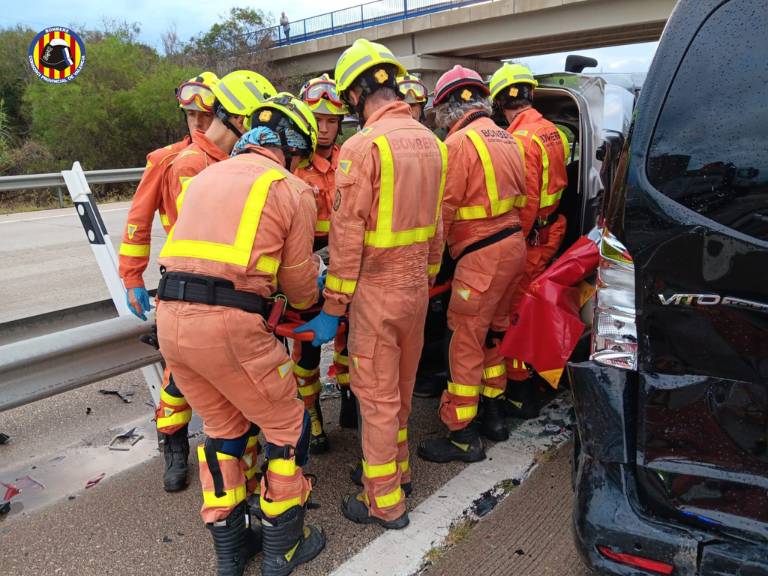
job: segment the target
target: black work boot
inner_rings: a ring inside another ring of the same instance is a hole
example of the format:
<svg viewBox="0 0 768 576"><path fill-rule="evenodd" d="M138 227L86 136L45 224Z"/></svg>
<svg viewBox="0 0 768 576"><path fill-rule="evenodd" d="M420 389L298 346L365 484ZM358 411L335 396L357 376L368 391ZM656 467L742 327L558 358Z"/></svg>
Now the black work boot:
<svg viewBox="0 0 768 576"><path fill-rule="evenodd" d="M508 380L507 385L505 410L507 415L511 417L526 420L537 418L543 405L543 399L539 391L538 385L533 377L521 381Z"/></svg>
<svg viewBox="0 0 768 576"><path fill-rule="evenodd" d="M350 473L350 478L354 484L363 487L363 482L362 478L363 472L362 463L358 462L356 466ZM406 483L401 483L401 487L406 497L410 496L412 492L412 485L411 481Z"/></svg>
<svg viewBox="0 0 768 576"><path fill-rule="evenodd" d="M421 458L432 462L443 463L452 461L475 462L484 460L486 456L480 436L475 425L471 424L467 428L456 431L450 431L446 437L430 439L421 442L418 447L418 454Z"/></svg>
<svg viewBox="0 0 768 576"><path fill-rule="evenodd" d="M355 495L348 495L344 496L341 506L342 512L346 518L356 523L363 524L368 524L375 523L387 529L403 529L409 525L409 517L407 511L395 520L389 521L370 515L368 506L364 503L362 493Z"/></svg>
<svg viewBox="0 0 768 576"><path fill-rule="evenodd" d="M424 374L417 374L413 394L414 396L424 398L431 398L440 397L444 389L446 389L448 376L446 371L438 372Z"/></svg>
<svg viewBox="0 0 768 576"><path fill-rule="evenodd" d="M287 576L299 565L313 559L321 552L325 545L325 537L321 529L311 525L304 525L305 510L304 506L294 506L279 516L274 518L264 517L262 521L263 546L262 569L262 576Z"/></svg>
<svg viewBox="0 0 768 576"><path fill-rule="evenodd" d="M323 417L320 405L319 395L313 406L308 409L311 421L310 450L310 454L319 454L327 452L330 448L330 443L324 431L324 424Z"/></svg>
<svg viewBox="0 0 768 576"><path fill-rule="evenodd" d="M339 387L341 394L341 403L339 419L339 424L341 428L358 429L358 411L357 402L349 387L347 386Z"/></svg>
<svg viewBox="0 0 768 576"><path fill-rule="evenodd" d="M255 545L256 534L248 529L246 519L247 506L244 501L234 509L226 519L206 526L212 534L217 561L217 576L243 576L246 562L258 551Z"/></svg>
<svg viewBox="0 0 768 576"><path fill-rule="evenodd" d="M485 437L493 441L506 441L509 437L509 432L505 421L501 403L503 400L496 398L490 398L483 396L480 403L481 415L480 433Z"/></svg>
<svg viewBox="0 0 768 576"><path fill-rule="evenodd" d="M182 490L186 488L188 484L188 459L189 453L188 426L186 425L173 434L162 434L163 440L163 449L165 464L165 470L163 478L164 489L168 492L174 492Z"/></svg>

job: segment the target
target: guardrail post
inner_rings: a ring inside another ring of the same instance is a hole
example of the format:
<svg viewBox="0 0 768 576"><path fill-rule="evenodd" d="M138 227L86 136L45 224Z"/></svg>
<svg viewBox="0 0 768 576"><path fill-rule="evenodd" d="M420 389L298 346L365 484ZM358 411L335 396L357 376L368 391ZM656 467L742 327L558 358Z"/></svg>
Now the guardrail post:
<svg viewBox="0 0 768 576"><path fill-rule="evenodd" d="M330 13L331 21L331 34L334 34L334 25L333 12Z"/></svg>
<svg viewBox="0 0 768 576"><path fill-rule="evenodd" d="M364 27L364 6L362 3L360 6L360 16L361 28Z"/></svg>
<svg viewBox="0 0 768 576"><path fill-rule="evenodd" d="M403 12L404 18L407 17L407 11L408 9L407 4L407 0L403 0L403 7L404 5Z"/></svg>
<svg viewBox="0 0 768 576"><path fill-rule="evenodd" d="M303 31L304 37L306 40L307 35L306 26L306 19L305 19L301 22L303 22Z"/></svg>
<svg viewBox="0 0 768 576"><path fill-rule="evenodd" d="M62 189L59 185L59 187L56 187L57 197L58 195L58 200L60 208L64 208Z"/></svg>

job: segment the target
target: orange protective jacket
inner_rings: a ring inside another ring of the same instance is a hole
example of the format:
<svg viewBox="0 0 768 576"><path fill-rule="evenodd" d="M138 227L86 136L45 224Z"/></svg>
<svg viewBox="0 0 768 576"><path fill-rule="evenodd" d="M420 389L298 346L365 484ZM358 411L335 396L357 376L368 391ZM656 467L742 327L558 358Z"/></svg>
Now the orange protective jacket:
<svg viewBox="0 0 768 576"><path fill-rule="evenodd" d="M140 287L144 287L143 274L148 264L150 253L151 233L155 212L159 212L162 225L167 232L172 224L168 216L168 210L162 194L162 182L165 168L179 152L190 144L191 140L187 135L183 140L153 151L148 154L145 170L133 198L128 214L122 241L119 251L119 273L127 289Z"/></svg>
<svg viewBox="0 0 768 576"><path fill-rule="evenodd" d="M525 165L527 203L520 213L521 224L524 234L528 235L537 219L544 221L557 209L564 189L567 187L566 158L569 149L567 141L553 123L546 119L535 109L531 107L520 113L507 129L523 145Z"/></svg>
<svg viewBox="0 0 768 576"><path fill-rule="evenodd" d="M317 237L327 236L330 228L330 218L335 190L335 172L337 168L340 148L338 145L333 145L329 160L316 153L313 157L309 167L296 169L295 175L311 186L314 190L318 214L315 232Z"/></svg>
<svg viewBox="0 0 768 576"><path fill-rule="evenodd" d="M324 311L335 316L343 315L352 298L359 280L383 287L417 287L433 279L439 270L443 243L440 204L446 174L447 152L435 135L411 117L408 104L397 101L389 104L376 111L366 122L365 128L345 142L340 151L330 231L330 265L326 281Z"/></svg>
<svg viewBox="0 0 768 576"><path fill-rule="evenodd" d="M526 202L523 160L516 140L486 116L467 122L469 116L477 111L471 111L451 128L445 142L448 150L448 173L442 210L444 234L451 256L456 259L465 248L475 242L502 230L519 224L518 209Z"/></svg>
<svg viewBox="0 0 768 576"><path fill-rule="evenodd" d="M317 280L318 266L312 251L316 212L313 192L305 183L284 169L269 149L253 146L250 151L210 166L193 179L186 181L179 199L180 215L163 248L158 261L168 270L203 275L230 280L236 289L255 293L263 297L271 297L277 290L278 284L292 306L300 309L309 307L318 300Z"/></svg>

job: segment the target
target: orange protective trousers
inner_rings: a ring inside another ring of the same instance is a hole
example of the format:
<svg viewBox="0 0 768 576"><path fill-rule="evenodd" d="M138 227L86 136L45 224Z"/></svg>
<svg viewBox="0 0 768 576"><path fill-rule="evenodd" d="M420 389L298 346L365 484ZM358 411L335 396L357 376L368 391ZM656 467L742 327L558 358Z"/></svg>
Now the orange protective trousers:
<svg viewBox="0 0 768 576"><path fill-rule="evenodd" d="M402 516L406 508L400 485L410 481L409 456L407 438L407 425L411 411L412 395L423 342L423 333L428 303L428 287L426 281L422 288L386 287L376 285L361 279L358 283L349 311L350 327L349 342L351 388L358 400L362 419L362 439L365 494L372 514L389 521ZM368 465L377 462L388 463L379 465Z"/></svg>
<svg viewBox="0 0 768 576"><path fill-rule="evenodd" d="M566 218L560 214L554 223L545 228L545 233L539 233L539 243L532 245L528 244L525 270L524 274L515 290L512 299L510 311L514 313L530 283L545 270L561 246L566 232ZM530 375L529 369L522 360L514 358L506 358L506 372L508 380L519 381L526 381Z"/></svg>
<svg viewBox="0 0 768 576"><path fill-rule="evenodd" d="M498 350L500 339L508 327L511 298L524 270L526 249L521 231L502 240L461 257L456 266L447 316L449 332L448 355L449 382L441 398L440 417L450 430L459 430L468 426L477 414L480 393L488 390L486 395L494 395L490 390L504 390L506 383L504 375L504 360Z"/></svg>
<svg viewBox="0 0 768 576"><path fill-rule="evenodd" d="M215 495L213 476L202 445L198 450L200 458L200 477L203 490L202 518L206 524L222 520L254 490L252 479L255 472L256 442L252 430L252 422L260 428L267 442L279 446L296 446L302 432L304 409L301 401L296 398L296 383L292 370L292 363L284 348L266 328L266 324L262 316L237 309L187 302L163 301L157 311L158 332L162 352L178 386L194 410L203 417L205 433L212 439L237 439L249 435L245 453L239 457L218 452L218 463L224 484L224 496ZM268 516L276 515L294 505L303 505L309 496L310 484L292 459L269 463L268 480L262 479L261 489L262 509Z"/></svg>

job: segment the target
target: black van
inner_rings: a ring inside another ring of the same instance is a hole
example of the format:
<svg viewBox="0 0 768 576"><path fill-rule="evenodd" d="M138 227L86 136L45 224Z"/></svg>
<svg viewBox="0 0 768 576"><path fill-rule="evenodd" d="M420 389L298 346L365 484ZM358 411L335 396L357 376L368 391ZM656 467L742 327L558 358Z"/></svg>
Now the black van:
<svg viewBox="0 0 768 576"><path fill-rule="evenodd" d="M764 0L680 0L668 22L635 111L635 117L604 212L590 360L568 366L576 407L574 532L577 546L587 566L602 573L628 575L768 575L768 2Z"/></svg>

